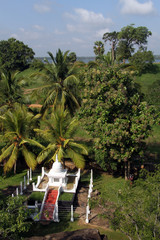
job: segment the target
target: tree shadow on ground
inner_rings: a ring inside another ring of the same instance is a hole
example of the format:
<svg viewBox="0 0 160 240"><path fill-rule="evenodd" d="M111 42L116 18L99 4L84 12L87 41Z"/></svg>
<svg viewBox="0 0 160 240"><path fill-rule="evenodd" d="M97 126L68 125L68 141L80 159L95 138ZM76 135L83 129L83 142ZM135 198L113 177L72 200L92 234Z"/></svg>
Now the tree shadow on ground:
<svg viewBox="0 0 160 240"><path fill-rule="evenodd" d="M33 222L33 223L29 232L24 235L23 237L40 236L43 236L54 233L62 232L66 231L69 226L69 224L68 220L64 219L62 221L58 222L47 222L49 221L41 222Z"/></svg>

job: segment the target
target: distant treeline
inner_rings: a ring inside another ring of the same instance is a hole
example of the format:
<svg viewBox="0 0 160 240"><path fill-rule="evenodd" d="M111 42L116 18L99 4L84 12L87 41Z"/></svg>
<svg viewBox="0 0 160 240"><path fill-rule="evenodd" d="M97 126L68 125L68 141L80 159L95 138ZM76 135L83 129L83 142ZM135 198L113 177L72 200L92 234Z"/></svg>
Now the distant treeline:
<svg viewBox="0 0 160 240"><path fill-rule="evenodd" d="M78 61L82 61L86 63L88 63L90 61L94 61L95 59L95 57L77 57L77 58ZM50 63L51 59L50 57L37 57L35 58L43 61L45 60L45 59L49 61Z"/></svg>
<svg viewBox="0 0 160 240"><path fill-rule="evenodd" d="M89 61L94 61L95 59L95 57L91 56L92 57L87 57L81 56L83 57L77 57L78 62L79 61L82 61L86 63L91 62ZM37 57L35 58L43 61L45 60L45 59L49 61L51 61L51 58L49 57ZM155 60L156 62L160 62L160 55L154 55Z"/></svg>
<svg viewBox="0 0 160 240"><path fill-rule="evenodd" d="M154 55L155 60L160 60L160 55Z"/></svg>

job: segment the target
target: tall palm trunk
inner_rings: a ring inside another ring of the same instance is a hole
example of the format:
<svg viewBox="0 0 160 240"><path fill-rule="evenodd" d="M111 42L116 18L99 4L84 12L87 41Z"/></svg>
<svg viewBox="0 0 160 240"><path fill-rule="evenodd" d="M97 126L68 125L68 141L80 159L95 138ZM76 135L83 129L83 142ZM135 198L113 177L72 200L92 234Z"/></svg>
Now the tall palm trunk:
<svg viewBox="0 0 160 240"><path fill-rule="evenodd" d="M14 166L14 174L16 174L16 166L17 168L16 164L17 165L15 161Z"/></svg>

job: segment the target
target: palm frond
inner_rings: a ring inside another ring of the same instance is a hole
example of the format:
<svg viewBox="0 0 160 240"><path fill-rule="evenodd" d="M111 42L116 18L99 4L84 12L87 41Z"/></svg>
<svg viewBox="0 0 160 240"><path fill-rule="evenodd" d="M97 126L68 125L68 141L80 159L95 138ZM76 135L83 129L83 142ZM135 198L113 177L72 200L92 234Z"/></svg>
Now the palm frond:
<svg viewBox="0 0 160 240"><path fill-rule="evenodd" d="M40 163L46 159L49 155L50 153L55 151L56 147L56 145L54 144L49 144L46 148L41 151L37 158L37 162Z"/></svg>
<svg viewBox="0 0 160 240"><path fill-rule="evenodd" d="M13 144L11 144L7 149L3 148L2 150L2 154L0 156L0 162L1 162L10 155L11 155L11 154L13 150L15 145Z"/></svg>
<svg viewBox="0 0 160 240"><path fill-rule="evenodd" d="M62 160L64 156L64 152L62 147L60 145L58 152L58 157L59 161L63 161Z"/></svg>
<svg viewBox="0 0 160 240"><path fill-rule="evenodd" d="M77 150L77 152L78 152L84 155L88 155L88 151L86 147L87 146L85 146L82 144L71 141L70 140L69 145L72 149Z"/></svg>
<svg viewBox="0 0 160 240"><path fill-rule="evenodd" d="M38 135L42 137L44 139L48 141L50 141L54 142L56 140L54 139L58 137L58 134L54 128L54 125L51 125L53 124L46 121L45 122L48 127L48 129L42 129L44 130L40 129L34 129L34 130L37 134Z"/></svg>
<svg viewBox="0 0 160 240"><path fill-rule="evenodd" d="M66 77L64 81L63 82L63 83L65 87L69 87L74 85L78 85L79 83L79 82L78 78L74 75L68 75L70 76Z"/></svg>
<svg viewBox="0 0 160 240"><path fill-rule="evenodd" d="M13 166L17 160L18 156L18 147L16 146L14 146L14 148L11 154L9 159L8 160L5 164L4 167L4 171L5 173L12 169L13 167Z"/></svg>
<svg viewBox="0 0 160 240"><path fill-rule="evenodd" d="M64 148L68 146L67 145L71 140L72 139L68 139L64 141L63 146Z"/></svg>
<svg viewBox="0 0 160 240"><path fill-rule="evenodd" d="M73 119L69 124L66 130L65 136L68 137L72 137L73 135L77 130L77 129L79 126L78 120L75 118L73 118Z"/></svg>
<svg viewBox="0 0 160 240"><path fill-rule="evenodd" d="M42 149L46 148L43 146L43 145L36 141L32 139L27 139L29 138L22 140L20 144L20 146L26 143L30 143L28 144L39 147Z"/></svg>
<svg viewBox="0 0 160 240"><path fill-rule="evenodd" d="M67 50L64 54L63 56L64 60L65 62L67 57L67 56L69 52L69 50Z"/></svg>
<svg viewBox="0 0 160 240"><path fill-rule="evenodd" d="M53 55L49 50L48 52L47 52L53 62L55 63L55 59Z"/></svg>
<svg viewBox="0 0 160 240"><path fill-rule="evenodd" d="M84 169L85 165L85 161L84 157L80 154L76 152L71 149L67 149L66 153L67 157L71 159L74 163L77 168Z"/></svg>
<svg viewBox="0 0 160 240"><path fill-rule="evenodd" d="M27 162L28 167L32 169L33 170L34 170L37 164L36 158L34 154L32 152L28 151L28 150L23 144L22 149L22 153L25 159L26 164Z"/></svg>

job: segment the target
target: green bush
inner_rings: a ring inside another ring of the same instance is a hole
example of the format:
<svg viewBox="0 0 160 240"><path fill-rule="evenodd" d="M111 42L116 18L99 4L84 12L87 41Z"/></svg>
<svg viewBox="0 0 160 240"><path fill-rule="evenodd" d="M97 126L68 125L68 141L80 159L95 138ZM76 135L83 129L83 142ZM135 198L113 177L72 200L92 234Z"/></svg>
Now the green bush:
<svg viewBox="0 0 160 240"><path fill-rule="evenodd" d="M72 201L73 197L73 194L72 193L68 193L64 192L62 193L61 193L58 200L61 201Z"/></svg>
<svg viewBox="0 0 160 240"><path fill-rule="evenodd" d="M35 203L35 201L42 202L44 197L44 192L32 192L30 196L29 197L28 202L31 203Z"/></svg>

